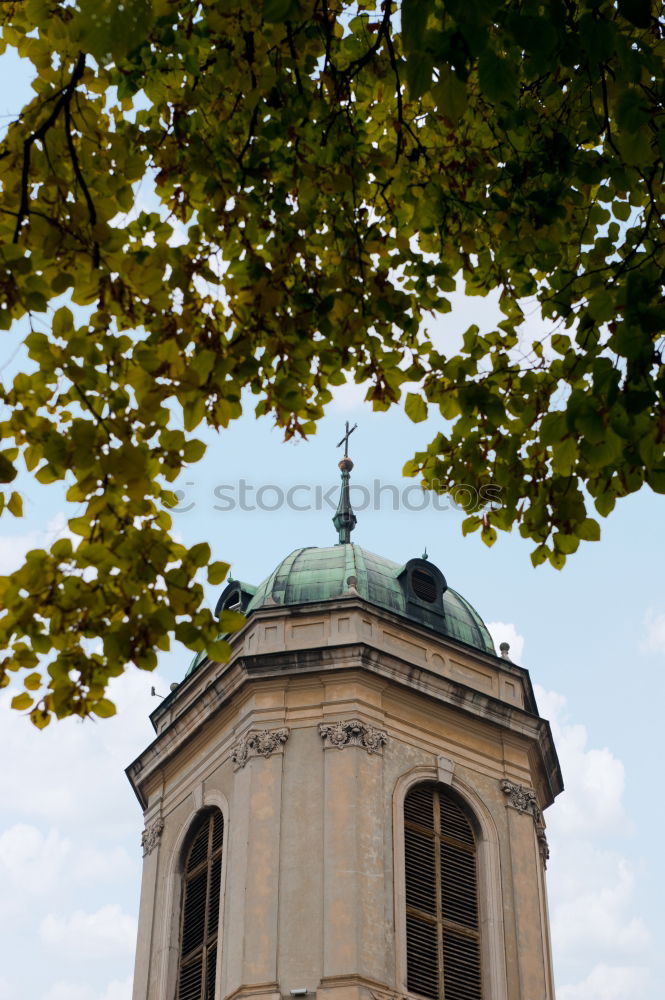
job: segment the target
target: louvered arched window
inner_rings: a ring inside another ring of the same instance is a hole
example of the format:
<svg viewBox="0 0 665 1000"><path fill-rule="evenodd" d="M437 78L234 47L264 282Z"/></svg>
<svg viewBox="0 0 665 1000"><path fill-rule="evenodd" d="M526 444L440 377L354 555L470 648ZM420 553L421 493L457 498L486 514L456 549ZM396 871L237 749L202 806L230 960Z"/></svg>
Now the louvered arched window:
<svg viewBox="0 0 665 1000"><path fill-rule="evenodd" d="M426 783L414 786L404 799L406 900L407 984L409 990L433 1000L482 1000L478 908L476 843L473 828L467 814L445 786Z"/></svg>
<svg viewBox="0 0 665 1000"><path fill-rule="evenodd" d="M204 814L196 823L190 834L191 838L185 856L177 1000L214 1000L220 902L224 826L222 813L217 809Z"/></svg>

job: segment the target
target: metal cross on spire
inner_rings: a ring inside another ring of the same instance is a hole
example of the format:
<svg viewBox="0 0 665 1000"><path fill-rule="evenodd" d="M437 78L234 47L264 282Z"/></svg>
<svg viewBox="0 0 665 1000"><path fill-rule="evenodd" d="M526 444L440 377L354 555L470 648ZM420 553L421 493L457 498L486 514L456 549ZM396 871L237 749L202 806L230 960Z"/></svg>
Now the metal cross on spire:
<svg viewBox="0 0 665 1000"><path fill-rule="evenodd" d="M350 536L357 522L356 517L352 509L350 500L349 483L350 473L353 468L353 463L348 454L348 441L351 434L357 427L357 423L351 429L347 420L345 434L336 447L344 446L344 456L339 463L341 474L341 490L337 510L332 520L338 532L339 545L350 543Z"/></svg>
<svg viewBox="0 0 665 1000"><path fill-rule="evenodd" d="M346 421L346 430L345 434L342 439L338 442L337 447L339 447L344 443L344 457L348 457L348 440L350 436L357 428L357 423L351 428L349 428L349 423L350 422Z"/></svg>

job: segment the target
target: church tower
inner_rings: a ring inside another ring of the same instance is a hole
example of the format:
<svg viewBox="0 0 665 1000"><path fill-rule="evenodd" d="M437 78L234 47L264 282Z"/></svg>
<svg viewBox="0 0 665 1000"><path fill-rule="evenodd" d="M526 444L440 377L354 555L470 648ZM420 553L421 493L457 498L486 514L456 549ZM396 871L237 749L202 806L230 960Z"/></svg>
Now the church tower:
<svg viewBox="0 0 665 1000"><path fill-rule="evenodd" d="M127 770L145 815L144 860L133 1000L278 1000L303 997L320 1000L554 1000L545 881L547 850L543 813L563 786L549 725L539 716L528 672L497 653L481 618L426 556L398 564L349 541L355 522L347 489L353 462L344 454L340 503L334 519L340 542L332 547L295 549L257 587L234 580L222 591L217 608L240 608L248 618L242 630L230 638L232 657L223 665L198 655L184 679L151 715L157 737Z"/></svg>

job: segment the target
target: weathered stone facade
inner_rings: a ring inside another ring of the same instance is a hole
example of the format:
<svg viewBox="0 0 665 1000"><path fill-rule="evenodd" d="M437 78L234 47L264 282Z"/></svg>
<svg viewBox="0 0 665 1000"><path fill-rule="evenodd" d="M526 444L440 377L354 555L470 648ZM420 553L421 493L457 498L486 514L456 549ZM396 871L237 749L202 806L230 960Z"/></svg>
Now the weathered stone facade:
<svg viewBox="0 0 665 1000"><path fill-rule="evenodd" d="M243 631L233 638L233 657L228 664L203 663L153 714L157 738L127 770L144 812L149 848L145 853L133 1000L174 1000L178 955L181 849L192 820L203 806L220 806L226 823L216 998L257 997L276 1000L302 988L324 1000L358 1000L407 996L405 967L403 801L410 786L423 779L451 784L477 818L483 986L485 1000L553 1000L553 990L542 843L543 812L563 786L548 724L539 718L527 671L502 658L473 649L371 605L351 593L338 599L299 607L265 607L253 612Z"/></svg>

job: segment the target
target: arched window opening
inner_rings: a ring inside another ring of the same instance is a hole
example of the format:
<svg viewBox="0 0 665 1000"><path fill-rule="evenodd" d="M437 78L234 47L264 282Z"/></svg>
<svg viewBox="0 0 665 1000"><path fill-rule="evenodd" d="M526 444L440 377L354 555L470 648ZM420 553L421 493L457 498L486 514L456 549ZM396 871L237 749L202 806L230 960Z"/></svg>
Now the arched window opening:
<svg viewBox="0 0 665 1000"><path fill-rule="evenodd" d="M482 1000L475 836L471 823L465 812L445 786L427 783L417 785L408 792L404 804L405 838L407 972L408 989L432 1000Z"/></svg>
<svg viewBox="0 0 665 1000"><path fill-rule="evenodd" d="M224 826L222 813L217 809L203 815L192 831L192 839L185 858L177 1000L214 1000L220 902Z"/></svg>

